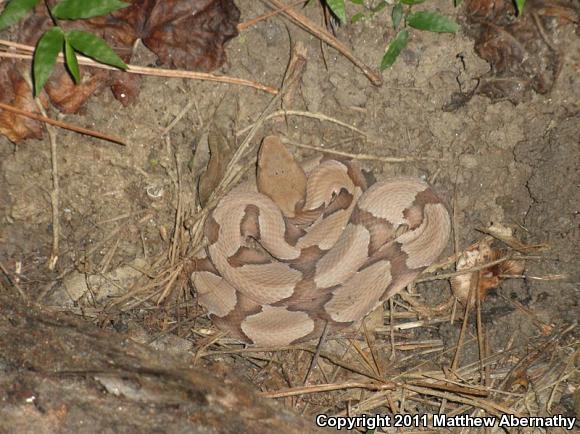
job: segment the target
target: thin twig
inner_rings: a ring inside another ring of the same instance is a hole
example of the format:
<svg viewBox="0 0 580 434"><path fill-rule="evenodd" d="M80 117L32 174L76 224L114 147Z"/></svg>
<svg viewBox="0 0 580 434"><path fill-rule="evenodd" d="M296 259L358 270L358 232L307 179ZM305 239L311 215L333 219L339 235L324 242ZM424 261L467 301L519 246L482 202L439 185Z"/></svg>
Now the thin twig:
<svg viewBox="0 0 580 434"><path fill-rule="evenodd" d="M508 254L508 255L493 261L483 264L469 268L463 269L459 271L428 276L415 280L415 283L419 283L437 280L446 280L453 277L465 274L469 274L473 272L482 270L506 261L513 259L520 259L524 260L529 258L525 257L517 258L515 256Z"/></svg>
<svg viewBox="0 0 580 434"><path fill-rule="evenodd" d="M23 300L28 300L28 296L27 295L24 291L12 277L8 271L4 266L2 262L0 262L0 269L6 277L11 285L15 288Z"/></svg>
<svg viewBox="0 0 580 434"><path fill-rule="evenodd" d="M74 125L60 121L44 116L25 111L11 105L0 103L0 109L6 110L22 116L61 128L87 135L104 140L126 146L124 140L115 136L104 134L99 132Z"/></svg>
<svg viewBox="0 0 580 434"><path fill-rule="evenodd" d="M358 160L363 160L378 161L388 163L396 163L420 161L444 161L441 159L422 157L384 157L368 154L355 154L337 150L324 148L324 147L308 145L295 142L286 138L281 138L281 141L285 144L301 148L315 150L319 152L336 155Z"/></svg>
<svg viewBox="0 0 580 434"><path fill-rule="evenodd" d="M394 318L395 310L394 312L395 306L394 301L392 297L389 300L389 323L390 327L389 340L391 348L391 353L389 359L393 361L396 357L396 351L395 328L395 323Z"/></svg>
<svg viewBox="0 0 580 434"><path fill-rule="evenodd" d="M520 253L525 254L529 254L535 252L540 252L545 251L550 249L550 246L547 244L539 244L531 245L525 244L510 235L508 237L499 230L493 226L492 226L488 228L479 227L475 228L478 231L486 234L502 242L512 249Z"/></svg>
<svg viewBox="0 0 580 434"><path fill-rule="evenodd" d="M162 130L161 135L163 136L170 132L171 130L185 115L195 104L195 99L191 98L188 103L184 106L171 122Z"/></svg>
<svg viewBox="0 0 580 434"><path fill-rule="evenodd" d="M132 65L128 65L126 72L139 75L157 76L175 78L183 78L225 83L251 87L274 95L278 93L277 89L255 82L241 78L225 76L220 76L209 73L198 72L183 70L174 70L159 68L154 68ZM99 63L89 58L82 56L78 56L78 64L104 69L118 71L118 68ZM1 51L0 57L24 60L32 60L32 54L22 53L16 53ZM31 53L34 51L34 47L21 44L17 44L17 48L26 50ZM15 44L5 40L0 40L0 45L11 46L16 46ZM64 63L64 58L61 53L56 60L60 63Z"/></svg>
<svg viewBox="0 0 580 434"><path fill-rule="evenodd" d="M328 116L321 113L317 113L305 111L295 110L279 110L267 116L264 120L269 120L276 117L289 116L297 116L306 117L322 121L326 121L349 129L355 132L364 137L368 136L366 133L353 126L334 118ZM238 136L242 135L250 129L251 129L253 125L249 125L236 133Z"/></svg>
<svg viewBox="0 0 580 434"><path fill-rule="evenodd" d="M516 300L510 299L501 294L499 294L507 303L511 304L530 319L543 335L548 335L553 332L554 326L547 324L538 318L538 317L533 311L526 307L521 303Z"/></svg>
<svg viewBox="0 0 580 434"><path fill-rule="evenodd" d="M50 194L52 210L52 244L51 255L48 262L48 267L50 271L54 270L58 261L59 257L60 221L60 193L58 167L58 156L57 151L56 132L50 123L44 123L49 139L51 154L51 159L52 179L53 187ZM44 117L48 118L45 110L42 104L38 98L35 98L34 101L37 107ZM30 87L32 88L31 83L29 83Z"/></svg>
<svg viewBox="0 0 580 434"><path fill-rule="evenodd" d="M545 43L552 51L556 53L561 53L551 40L549 36L547 35L545 30L538 15L532 9L530 12L539 34L541 38Z"/></svg>
<svg viewBox="0 0 580 434"><path fill-rule="evenodd" d="M375 341L371 336L367 328L366 323L366 317L362 322L364 332L365 340L369 349L375 369L376 374L380 377L383 377L383 373L379 361L374 345Z"/></svg>
<svg viewBox="0 0 580 434"><path fill-rule="evenodd" d="M356 351L356 355L360 357L361 361L363 362L362 365L365 365L375 378L380 378L379 374L377 372L375 367L372 362L365 353L360 346L356 340L352 339L350 343L351 343L351 347Z"/></svg>
<svg viewBox="0 0 580 434"><path fill-rule="evenodd" d="M459 169L460 165L456 164L458 168L455 174L454 185L452 208L452 215L453 247L454 248L453 252L456 260L454 260L455 270L457 273L457 261L461 255L459 244L459 225L458 220L459 222L458 214L459 216L458 193L458 183ZM453 302L451 311L451 316L450 323L453 324L455 319L455 315L457 310L457 306L458 302L456 298L452 296Z"/></svg>
<svg viewBox="0 0 580 434"><path fill-rule="evenodd" d="M470 286L469 293L465 308L462 326L460 332L454 356L451 367L451 371L457 371L459 364L462 348L463 350L463 345L468 326L469 316L474 297L478 297L477 291L479 283L479 273L475 273L475 279L473 279Z"/></svg>
<svg viewBox="0 0 580 434"><path fill-rule="evenodd" d="M347 389L358 388L370 390L392 390L398 387L396 383L377 384L356 382L343 382L345 383L327 384L297 387L273 392L263 392L259 393L260 396L268 398L277 398L324 392Z"/></svg>
<svg viewBox="0 0 580 434"><path fill-rule="evenodd" d="M375 71L360 60L345 46L324 29L301 14L291 9L288 9L281 12L296 24L337 50L362 71L372 84L379 86L383 83L382 77ZM286 5L277 0L262 0L270 5L278 9L283 9Z"/></svg>
<svg viewBox="0 0 580 434"><path fill-rule="evenodd" d="M440 392L431 388L415 386L411 385L404 386L409 390L416 392L416 393L446 398L451 401L462 403L481 408L492 414L498 415L499 414L512 414L520 416L519 414L512 409L504 407L492 401L481 400L474 398L470 398L455 394Z"/></svg>
<svg viewBox="0 0 580 434"><path fill-rule="evenodd" d="M179 238L183 225L182 226L183 216L183 201L182 182L180 168L181 162L178 157L177 150L173 153L176 171L175 187L176 191L176 206L174 228L173 235L169 252L169 259L172 266L175 264L178 257L179 247ZM171 149L169 136L166 136L166 141L169 145Z"/></svg>
<svg viewBox="0 0 580 434"><path fill-rule="evenodd" d="M237 27L238 31L241 32L246 29L253 26L258 23L262 21L266 20L287 10L295 7L303 3L303 0L300 0L296 2L262 15L241 23Z"/></svg>
<svg viewBox="0 0 580 434"><path fill-rule="evenodd" d="M316 366L322 347L325 343L328 331L328 321L325 321L324 329L323 330L318 343L314 355L313 353L312 359L307 372L304 379L303 385L306 385L310 375Z"/></svg>
<svg viewBox="0 0 580 434"><path fill-rule="evenodd" d="M486 375L487 370L485 368L483 361L487 355L486 335L483 324L482 315L482 295L476 287L475 299L476 303L476 327L478 346L479 351L480 369L480 373L482 380L482 384L487 385L486 380L487 376ZM476 280L479 282L479 279Z"/></svg>

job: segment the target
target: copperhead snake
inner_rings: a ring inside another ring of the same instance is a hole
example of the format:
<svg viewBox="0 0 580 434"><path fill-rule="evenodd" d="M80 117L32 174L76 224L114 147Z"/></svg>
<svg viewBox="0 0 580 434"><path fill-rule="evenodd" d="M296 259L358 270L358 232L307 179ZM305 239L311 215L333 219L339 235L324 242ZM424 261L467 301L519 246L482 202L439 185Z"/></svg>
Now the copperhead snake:
<svg viewBox="0 0 580 434"><path fill-rule="evenodd" d="M276 191L283 183L266 179L259 192L246 184L233 190L222 199L206 220L204 231L207 247L197 255L195 269L191 276L199 302L208 312L214 324L236 338L255 345L277 347L319 338L326 326L330 332L346 327L360 320L382 303L408 285L443 252L449 238L450 222L448 211L429 185L420 179L403 177L384 180L369 187L357 162L320 157L303 164L298 170L304 173L304 184L281 193ZM259 154L290 156L276 136L265 138ZM296 206L279 206L276 202L288 201Z"/></svg>

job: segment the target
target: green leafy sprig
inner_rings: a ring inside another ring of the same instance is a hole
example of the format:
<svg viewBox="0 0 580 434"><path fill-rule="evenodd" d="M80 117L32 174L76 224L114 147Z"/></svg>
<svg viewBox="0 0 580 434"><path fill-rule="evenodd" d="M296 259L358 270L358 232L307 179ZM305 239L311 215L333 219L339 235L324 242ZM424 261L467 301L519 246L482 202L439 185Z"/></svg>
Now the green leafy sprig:
<svg viewBox="0 0 580 434"><path fill-rule="evenodd" d="M390 68L407 45L411 37L411 33L408 28L439 33L455 33L459 30L459 26L454 20L435 11L423 11L413 12L411 7L425 2L427 0L397 0L393 5L390 13L393 28L397 33L389 44L380 64L381 71ZM388 3L384 0L376 1L369 5L362 0L349 0L352 3L364 9L351 16L351 23L366 19L370 19L387 7ZM326 0L327 5L342 22L346 22L346 13L345 0ZM513 0L522 3L526 0Z"/></svg>
<svg viewBox="0 0 580 434"><path fill-rule="evenodd" d="M399 0L393 5L391 17L393 29L397 30L403 21L403 27L396 35L389 45L382 59L380 66L381 71L390 68L395 62L400 54L406 46L411 36L408 27L419 30L440 33L455 33L459 30L459 26L453 19L434 11L423 10L425 11L412 12L412 6L426 2L424 0Z"/></svg>
<svg viewBox="0 0 580 434"><path fill-rule="evenodd" d="M70 20L85 19L108 14L123 8L130 6L130 4L119 0L61 0L51 9L45 4L54 23L53 27L44 32L37 42L33 57L32 74L34 85L34 95L38 96L42 90L53 70L59 54L63 53L67 69L77 85L82 79L77 57L78 52L99 62L125 70L127 66L123 61L103 39L91 33L77 30L65 31L58 25L58 20ZM39 4L41 0L10 0L0 15L0 31L21 20Z"/></svg>

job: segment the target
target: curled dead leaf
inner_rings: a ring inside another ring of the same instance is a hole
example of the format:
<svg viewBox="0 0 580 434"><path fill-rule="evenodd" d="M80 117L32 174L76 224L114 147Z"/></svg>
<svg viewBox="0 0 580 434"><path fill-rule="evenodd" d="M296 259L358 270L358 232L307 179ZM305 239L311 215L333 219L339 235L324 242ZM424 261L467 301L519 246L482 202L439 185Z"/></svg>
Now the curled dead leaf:
<svg viewBox="0 0 580 434"><path fill-rule="evenodd" d="M205 72L209 72L221 66L225 61L224 43L236 36L240 13L232 0L131 0L131 6L119 10L109 15L86 20L60 21L59 25L66 31L80 30L92 33L104 39L126 63L130 62L135 41L139 39L157 55L161 64ZM111 87L116 98L125 106L137 100L140 79L133 75L95 68L82 67L82 83L76 86L64 66L60 65L56 68L44 89L51 102L63 113L76 113L92 95L107 87ZM34 10L34 12L4 34L4 38L34 46L43 32L53 25L45 4L41 2ZM10 72L10 61L3 61L0 71L0 101L34 113L26 94L31 92L15 71ZM0 116L0 132L14 142L32 137L39 138L42 133L41 123L1 111ZM57 0L49 0L48 5L53 8Z"/></svg>
<svg viewBox="0 0 580 434"><path fill-rule="evenodd" d="M12 61L5 61L0 64L0 83L11 83L8 86L0 84L0 101L5 103L36 114L41 114L33 99L32 91L16 63ZM10 140L15 143L26 138L33 138L40 139L43 134L42 124L31 119L20 116L6 110L0 110L0 133L4 135ZM42 98L43 105L46 105L46 98Z"/></svg>
<svg viewBox="0 0 580 434"><path fill-rule="evenodd" d="M227 41L238 35L237 26L241 14L232 0L197 0L193 1L173 0L156 1L148 16L145 30L142 35L143 43L157 55L162 63L174 67L208 72L217 68L225 62L225 53L223 46Z"/></svg>
<svg viewBox="0 0 580 434"><path fill-rule="evenodd" d="M580 4L574 0L527 0L523 13L517 16L515 2L510 0L466 0L465 5L466 24L463 29L475 40L475 49L478 55L490 63L491 70L480 78L479 86L474 93L486 95L495 101L507 99L516 104L527 98L532 90L541 94L546 94L551 90L560 72L562 64L562 52L558 45L557 36L561 27L568 24L577 23Z"/></svg>
<svg viewBox="0 0 580 434"><path fill-rule="evenodd" d="M467 304L470 296L470 290L474 289L474 295L471 299L470 306L474 306L478 297L483 301L490 290L498 287L504 277L508 275L521 275L524 270L524 261L508 260L472 272L459 275L451 278L451 288L456 298L463 304ZM460 256L457 262L457 271L466 270L490 263L502 258L506 256L506 251L492 247L493 240L490 236L483 239L483 240L466 251Z"/></svg>
<svg viewBox="0 0 580 434"><path fill-rule="evenodd" d="M223 177L235 151L235 127L238 110L238 106L237 97L227 94L219 104L216 110L210 125L208 135L208 143L210 155L206 170L199 178L198 195L200 204L204 206L212 193L219 184Z"/></svg>

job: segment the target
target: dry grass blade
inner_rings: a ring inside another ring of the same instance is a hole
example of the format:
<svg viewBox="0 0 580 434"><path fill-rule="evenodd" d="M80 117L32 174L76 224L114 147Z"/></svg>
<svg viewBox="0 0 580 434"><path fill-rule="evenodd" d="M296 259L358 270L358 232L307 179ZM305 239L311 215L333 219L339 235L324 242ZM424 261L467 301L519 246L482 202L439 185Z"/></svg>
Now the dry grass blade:
<svg viewBox="0 0 580 434"><path fill-rule="evenodd" d="M277 398L301 395L306 394L316 393L355 388L358 388L370 390L392 390L399 386L395 383L378 384L355 382L344 382L346 383L327 384L323 384L311 386L304 386L273 392L261 392L260 395L267 398Z"/></svg>
<svg viewBox="0 0 580 434"><path fill-rule="evenodd" d="M365 318L362 323L363 327L364 335L366 343L371 355L374 369L376 374L380 377L384 377L384 374L380 364L375 343L374 337L369 332L367 328L367 322Z"/></svg>
<svg viewBox="0 0 580 434"><path fill-rule="evenodd" d="M375 365L363 350L356 340L351 340L351 346L352 346L364 365L378 378L380 378L380 375L376 366Z"/></svg>
<svg viewBox="0 0 580 434"><path fill-rule="evenodd" d="M322 394L321 399L340 400L355 396L359 397L357 405L348 405L336 415L358 415L386 406L397 412L413 412L414 403L419 403L425 408L432 408L434 413L440 409L450 417L467 412L480 415L481 411L497 417L503 414L512 414L517 416L536 415L534 411L523 404L535 398L529 394L543 393L548 404L557 393L557 389L572 377L574 369L569 350L561 361L548 355L556 353L563 337L576 327L572 325L549 338L538 336L540 340L531 344L537 349L526 355L510 370L509 365L514 364L516 354L528 351L530 343L510 347L500 352L487 356L482 354L479 360L456 369L453 374L457 380L448 379L438 370L419 372L417 368L427 362L421 357L418 365L413 365L412 358L397 364L405 369L387 381L377 378L373 372L361 372L358 368L350 366L345 357L340 359L321 352L320 357L331 363L336 362L369 379L361 381L347 377L344 381L325 381L320 384L262 392L262 396L269 398L285 398L301 396L311 408L313 401L307 397L314 394ZM541 380L535 389L524 394L502 390L508 386L516 371ZM274 349L247 349L215 351L205 355L234 353L241 354ZM315 354L315 348L297 346L284 348L283 350L305 350ZM477 338L464 340L456 349L479 342ZM310 410L316 413L332 413L332 407ZM504 380L499 388L487 384L492 380ZM443 350L436 353L437 360L448 350ZM543 359L553 359L547 364ZM329 398L322 398L326 393ZM359 388L360 392L352 391Z"/></svg>
<svg viewBox="0 0 580 434"><path fill-rule="evenodd" d="M453 393L459 393L473 396L486 397L490 395L490 392L484 388L469 387L460 385L454 382L450 382L444 378L441 382L429 382L413 381L411 384L418 387L425 387L437 390L445 391Z"/></svg>
<svg viewBox="0 0 580 434"><path fill-rule="evenodd" d="M388 163L399 163L419 161L443 161L442 159L423 157L385 157L368 154L355 154L338 150L325 148L324 147L308 145L295 142L285 138L281 138L282 142L289 145L300 148L313 150L324 153L360 160L376 161Z"/></svg>
<svg viewBox="0 0 580 434"><path fill-rule="evenodd" d="M404 386L410 391L429 396L433 396L441 398L445 398L449 401L467 404L473 407L480 408L494 415L507 414L514 414L511 409L493 401L477 399L478 398L465 397L460 394L441 392L431 388L408 385Z"/></svg>
<svg viewBox="0 0 580 434"><path fill-rule="evenodd" d="M253 353L276 352L299 350L308 352L312 354L316 354L316 348L308 346L288 346L290 347L264 348L257 347L253 348L235 349L234 348L217 351L208 352L204 355L209 356L229 354L244 354ZM344 358L324 351L319 351L319 357L326 360L330 363L345 370L379 382L384 381L379 377L372 372L366 371L344 360Z"/></svg>
<svg viewBox="0 0 580 434"><path fill-rule="evenodd" d="M317 113L305 111L297 110L279 110L267 116L265 120L269 120L278 117L297 116L309 118L332 123L343 127L355 132L360 135L366 138L367 134L363 131L353 126L334 118L321 113ZM236 133L238 135L242 135L251 129L253 125L249 125Z"/></svg>

